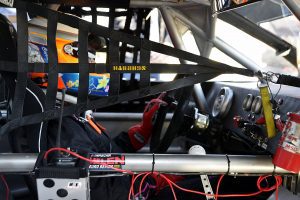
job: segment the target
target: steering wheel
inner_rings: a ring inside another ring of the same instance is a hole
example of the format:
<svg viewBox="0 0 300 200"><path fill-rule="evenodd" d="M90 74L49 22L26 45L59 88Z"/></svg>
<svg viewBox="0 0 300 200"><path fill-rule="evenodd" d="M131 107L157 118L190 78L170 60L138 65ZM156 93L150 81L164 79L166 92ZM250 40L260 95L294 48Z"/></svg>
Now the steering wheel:
<svg viewBox="0 0 300 200"><path fill-rule="evenodd" d="M162 153L166 152L169 147L174 139L178 136L178 134L182 127L182 124L184 120L184 114L187 109L188 109L189 101L191 95L193 90L193 86L189 86L189 87L182 88L176 91L174 96L178 96L178 102L172 118L168 127L167 130L163 136L161 135L163 125L165 120L167 111L168 111L168 107L164 106L161 106L157 114L154 126L153 127L153 131L150 143L150 152L155 153Z"/></svg>

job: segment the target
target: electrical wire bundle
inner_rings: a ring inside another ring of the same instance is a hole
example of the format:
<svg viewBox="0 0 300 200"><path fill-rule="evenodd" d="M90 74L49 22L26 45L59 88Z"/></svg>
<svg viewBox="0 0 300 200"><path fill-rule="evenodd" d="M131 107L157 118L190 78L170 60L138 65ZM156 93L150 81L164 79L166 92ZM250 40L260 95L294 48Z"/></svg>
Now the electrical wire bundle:
<svg viewBox="0 0 300 200"><path fill-rule="evenodd" d="M140 195L141 196L143 192L142 188L146 178L151 175L156 175L162 177L169 185L173 195L174 200L177 200L176 194L174 188L186 192L200 195L210 197L215 197L216 200L220 197L224 198L229 197L249 197L256 196L264 192L268 192L276 190L276 200L278 200L278 187L282 184L282 180L281 176L274 176L275 180L275 184L272 186L262 187L260 184L272 175L260 176L257 181L257 186L258 190L257 192L242 194L219 194L219 189L224 175L221 175L218 181L216 190L216 194L207 194L203 192L192 190L187 189L179 186L171 180L166 176L157 172L147 172L136 174L129 170L124 170L117 168L111 166L106 163L101 162L84 157L76 153L64 148L51 148L44 154L44 159L48 158L49 154L55 151L59 151L67 153L71 155L87 162L91 164L100 164L108 167L118 172L127 174L132 176L131 186L129 192L128 196L128 200L134 199ZM139 184L139 193L135 194L134 187L135 183L139 177L143 177L142 178ZM152 185L148 187L153 187Z"/></svg>

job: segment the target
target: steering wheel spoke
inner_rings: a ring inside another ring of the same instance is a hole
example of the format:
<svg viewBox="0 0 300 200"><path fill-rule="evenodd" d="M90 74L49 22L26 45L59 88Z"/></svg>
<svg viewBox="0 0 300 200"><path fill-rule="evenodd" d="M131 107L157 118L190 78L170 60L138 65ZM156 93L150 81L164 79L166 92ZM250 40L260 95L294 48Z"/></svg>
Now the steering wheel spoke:
<svg viewBox="0 0 300 200"><path fill-rule="evenodd" d="M177 105L176 107L172 118L166 132L165 133L161 139L162 129L164 123L167 112L170 109L167 107L161 107L158 112L157 117L156 123L155 123L152 136L150 143L150 151L154 153L162 153L166 152L169 147L174 139L175 138L179 135L179 132L185 119L184 114L188 108L189 106L189 101L192 94L193 89L193 85L188 87L182 88L176 91L174 96L178 98Z"/></svg>

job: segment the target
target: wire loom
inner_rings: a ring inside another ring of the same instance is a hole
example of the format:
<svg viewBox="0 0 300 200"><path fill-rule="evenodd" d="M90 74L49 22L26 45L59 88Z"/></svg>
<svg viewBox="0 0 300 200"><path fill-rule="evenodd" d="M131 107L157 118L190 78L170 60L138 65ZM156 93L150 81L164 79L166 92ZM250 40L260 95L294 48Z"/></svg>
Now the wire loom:
<svg viewBox="0 0 300 200"><path fill-rule="evenodd" d="M67 116L81 113L87 110L101 108L155 94L188 86L208 80L220 74L227 73L236 73L249 76L253 76L253 72L249 70L232 67L228 65L216 62L203 57L144 39L123 32L117 31L88 22L76 17L51 10L36 4L20 1L13 3L17 10L18 52L18 62L0 61L0 71L8 71L17 72L17 81L14 98L12 114L9 121L0 129L0 137L19 127L26 125L33 124L58 118L60 114L60 109L55 108L55 104L57 88L57 77L59 72L79 73L80 77L79 82L78 101L76 105L67 106L64 110L63 116ZM138 65L143 65L147 66L147 71L133 71L142 75L139 89L120 94L120 73L127 73L127 70L113 71L111 66L118 65L129 65L125 63L119 63L119 42L123 42L131 45L141 50L141 63L135 63ZM27 12L36 15L41 16L48 19L47 24L47 40L49 63L28 63L28 31ZM49 77L46 98L46 108L44 112L27 116L23 116L23 107L27 81L27 72L47 72ZM58 63L57 58L56 41L55 43L56 35L57 23L61 23L79 29L79 37L78 35L80 49L79 54L79 63L72 64L62 63ZM88 64L87 48L88 48L87 40L89 32L109 39L107 62L104 64ZM98 73L111 73L109 96L96 100L88 101L88 89L89 73L93 72ZM150 64L150 52L153 51L197 63L196 65L180 65ZM168 73L189 74L189 76L169 82L160 84L154 86L150 86L150 73Z"/></svg>

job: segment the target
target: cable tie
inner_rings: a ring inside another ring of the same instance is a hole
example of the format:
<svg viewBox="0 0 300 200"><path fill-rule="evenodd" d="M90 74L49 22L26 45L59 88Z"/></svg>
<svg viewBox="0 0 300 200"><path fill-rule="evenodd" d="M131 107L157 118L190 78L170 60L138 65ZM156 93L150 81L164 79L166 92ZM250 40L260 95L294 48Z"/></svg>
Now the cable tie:
<svg viewBox="0 0 300 200"><path fill-rule="evenodd" d="M155 160L155 155L153 152L152 157L152 165L151 174L155 173L154 172Z"/></svg>
<svg viewBox="0 0 300 200"><path fill-rule="evenodd" d="M227 154L225 155L227 160L228 165L228 169L226 173L226 175L229 175L230 169L230 160L228 155Z"/></svg>

